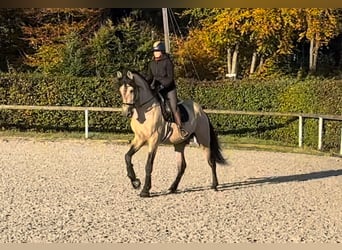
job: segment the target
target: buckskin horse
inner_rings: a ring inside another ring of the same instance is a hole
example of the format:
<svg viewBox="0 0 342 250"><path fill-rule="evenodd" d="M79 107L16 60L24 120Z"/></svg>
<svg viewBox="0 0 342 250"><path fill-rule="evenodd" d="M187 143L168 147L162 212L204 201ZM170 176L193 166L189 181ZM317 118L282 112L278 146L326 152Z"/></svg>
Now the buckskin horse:
<svg viewBox="0 0 342 250"><path fill-rule="evenodd" d="M175 193L186 168L186 163L184 155L185 146L189 143L191 136L195 136L199 145L204 149L207 162L211 168L212 172L212 188L217 191L218 182L216 170L216 163L224 165L228 163L224 157L223 157L217 136L208 117L199 104L190 100L186 100L180 103L181 107L182 113L187 113L187 121L183 121L183 126L189 133L188 138L182 138L176 124L167 120L163 114L163 104L155 91L151 90L150 86L144 77L139 73L135 71L128 71L125 76L121 72L117 72L117 76L120 82L119 90L122 98L122 114L131 119L130 125L135 137L131 142L129 150L125 155L125 159L127 170L127 174L131 181L132 186L136 189L140 188L141 182L136 176L132 162L132 157L142 146L146 144L148 148L148 155L145 170L145 182L140 195L142 197L150 197L152 169L158 146L162 143L173 144L176 153L178 172L176 177L169 189L169 193Z"/></svg>

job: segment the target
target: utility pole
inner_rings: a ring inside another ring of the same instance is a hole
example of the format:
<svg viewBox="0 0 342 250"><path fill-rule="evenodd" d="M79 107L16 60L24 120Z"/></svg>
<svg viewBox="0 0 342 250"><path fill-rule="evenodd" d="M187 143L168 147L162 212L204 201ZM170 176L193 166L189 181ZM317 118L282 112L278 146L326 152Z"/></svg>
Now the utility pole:
<svg viewBox="0 0 342 250"><path fill-rule="evenodd" d="M164 31L164 35L165 45L166 53L170 53L170 47L169 30L168 17L167 8L162 8L163 22Z"/></svg>

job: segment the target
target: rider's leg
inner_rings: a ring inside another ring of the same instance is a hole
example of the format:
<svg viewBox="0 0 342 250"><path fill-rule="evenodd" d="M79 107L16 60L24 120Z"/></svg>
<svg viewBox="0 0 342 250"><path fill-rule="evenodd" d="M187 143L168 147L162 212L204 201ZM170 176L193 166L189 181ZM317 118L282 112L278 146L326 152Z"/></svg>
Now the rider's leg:
<svg viewBox="0 0 342 250"><path fill-rule="evenodd" d="M177 106L177 96L176 89L175 89L171 91L167 94L170 104L172 113L173 113L175 121L180 131L181 136L184 138L187 136L188 136L188 132L182 127L181 118L179 110Z"/></svg>

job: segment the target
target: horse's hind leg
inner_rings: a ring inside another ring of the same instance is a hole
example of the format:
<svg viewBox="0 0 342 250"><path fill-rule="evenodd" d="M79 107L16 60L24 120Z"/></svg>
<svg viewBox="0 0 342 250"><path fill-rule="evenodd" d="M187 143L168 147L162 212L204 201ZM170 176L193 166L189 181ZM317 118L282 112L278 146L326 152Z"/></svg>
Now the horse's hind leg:
<svg viewBox="0 0 342 250"><path fill-rule="evenodd" d="M175 148L177 161L177 165L178 171L175 181L174 181L169 189L169 190L171 193L175 193L176 192L180 181L183 175L186 168L186 163L184 155L184 151L186 144L187 143L182 143L174 146Z"/></svg>
<svg viewBox="0 0 342 250"><path fill-rule="evenodd" d="M216 169L216 162L214 158L213 158L211 153L211 149L207 147L205 147L205 151L206 157L208 163L211 168L212 172L212 189L217 190L218 182L217 174Z"/></svg>
<svg viewBox="0 0 342 250"><path fill-rule="evenodd" d="M127 153L125 155L125 159L127 170L127 175L130 179L133 187L136 189L137 189L140 187L141 183L139 179L137 178L133 167L132 160L132 156L142 147L144 143L143 142L139 142L134 138L131 144L131 146Z"/></svg>
<svg viewBox="0 0 342 250"><path fill-rule="evenodd" d="M204 148L206 160L211 168L212 172L212 188L217 191L218 181L216 169L216 161L214 157L213 156L210 145L210 139L211 141L210 134L210 128L209 121L206 115L202 115L204 116L201 116L201 120L198 121L199 126L196 128L195 135L199 144Z"/></svg>

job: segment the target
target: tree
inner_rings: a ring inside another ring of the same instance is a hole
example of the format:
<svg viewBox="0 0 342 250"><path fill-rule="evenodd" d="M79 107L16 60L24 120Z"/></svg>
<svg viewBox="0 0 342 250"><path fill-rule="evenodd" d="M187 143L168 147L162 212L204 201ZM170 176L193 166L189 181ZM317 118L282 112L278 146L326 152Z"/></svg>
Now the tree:
<svg viewBox="0 0 342 250"><path fill-rule="evenodd" d="M181 67L176 67L177 71L176 74L179 76L189 77L203 79L208 79L214 78L219 74L223 74L224 70L221 66L223 62L219 60L219 50L215 49L212 45L209 39L207 32L203 30L197 29L193 29L189 31L189 34L186 39L176 39L173 37L174 50L175 50L174 54L176 58L177 65L181 65Z"/></svg>
<svg viewBox="0 0 342 250"><path fill-rule="evenodd" d="M327 45L330 40L334 37L338 35L339 31L338 26L338 17L336 9L327 8L327 9L310 8L302 10L302 12L304 17L305 25L306 23L305 30L301 33L301 37L306 38L310 41L309 64L309 71L312 73L316 72L317 68L317 62L319 49L324 45Z"/></svg>
<svg viewBox="0 0 342 250"><path fill-rule="evenodd" d="M2 8L0 11L0 71L7 71L13 69L17 70L17 69L21 68L22 63L21 59L28 45L26 42L21 39L23 35L20 27L22 20L23 14L21 9L8 9Z"/></svg>
<svg viewBox="0 0 342 250"><path fill-rule="evenodd" d="M76 32L80 34L85 38L97 30L101 25L103 20L102 19L103 12L107 11L104 9L74 8L42 8L36 9L30 8L32 9L24 9L25 21L24 25L22 27L23 31L26 36L25 38L30 42L31 46L35 49L42 45L51 44L58 42L71 32Z"/></svg>
<svg viewBox="0 0 342 250"><path fill-rule="evenodd" d="M244 28L249 24L251 16L249 9L234 8L232 9L214 10L217 14L212 24L210 24L205 28L210 37L213 46L221 47L223 52L226 48L227 54L227 72L235 78L238 73L238 57L241 49L243 49L245 44L246 39L246 35L248 35L248 29Z"/></svg>
<svg viewBox="0 0 342 250"><path fill-rule="evenodd" d="M309 40L311 44L310 55L310 69L313 73L317 67L318 50L324 45L327 45L331 39L339 34L338 24L341 20L338 15L341 11L337 9L302 9L288 8L266 9L257 8L247 9L233 8L235 9L202 9L188 10L184 12L188 15L193 15L192 19L197 25L194 29L198 29L209 38L210 43L208 47L215 48L220 51L218 56L222 59L215 58L216 61L224 61L223 56L226 55L227 73L237 74L237 64L240 68L239 73L242 76L246 74L252 75L256 72L259 74L265 74L269 72L280 72L284 70L284 66L290 66L290 59L294 58L294 49L299 42ZM204 44L196 43L199 47Z"/></svg>
<svg viewBox="0 0 342 250"><path fill-rule="evenodd" d="M84 40L95 32L102 23L102 14L107 11L103 9L73 8L43 8L37 9L32 8L28 9L23 9L24 19L22 27L24 35L24 39L29 42L30 46L34 52L27 54L25 62L30 66L38 69L38 71L47 73L55 71L55 67L62 61L62 49L68 35L72 33L79 34L79 39Z"/></svg>
<svg viewBox="0 0 342 250"><path fill-rule="evenodd" d="M86 63L87 59L86 58L86 51L84 42L80 39L80 35L76 32L72 32L65 37L65 44L61 50L61 60L57 67L57 73L65 75L74 76L87 76L88 74Z"/></svg>
<svg viewBox="0 0 342 250"><path fill-rule="evenodd" d="M198 59L198 64L200 64L200 73L208 72L208 70L213 70L213 68L207 68L211 65L219 69L212 72L213 73L223 75L227 72L236 76L237 74L238 56L244 45L244 37L241 32L240 25L247 16L241 9L221 9L216 8L212 9L195 9L191 11L188 10L184 12L187 15L192 14L197 25L190 33L186 44L192 44L190 51L194 58ZM222 63L227 64L227 71L222 68ZM221 62L221 67L217 67L217 62ZM220 55L226 55L226 57L222 59ZM201 56L201 52L206 54ZM200 52L195 54L196 51Z"/></svg>
<svg viewBox="0 0 342 250"><path fill-rule="evenodd" d="M131 69L132 70L145 71L147 64L151 57L151 49L153 41L151 38L152 30L155 34L154 28L143 21L137 21L135 16L132 15L128 17L122 18L120 23L113 25L112 21L108 20L94 35L90 40L88 45L90 54L89 63L90 61L89 67L96 76L101 76L110 75L119 70Z"/></svg>

